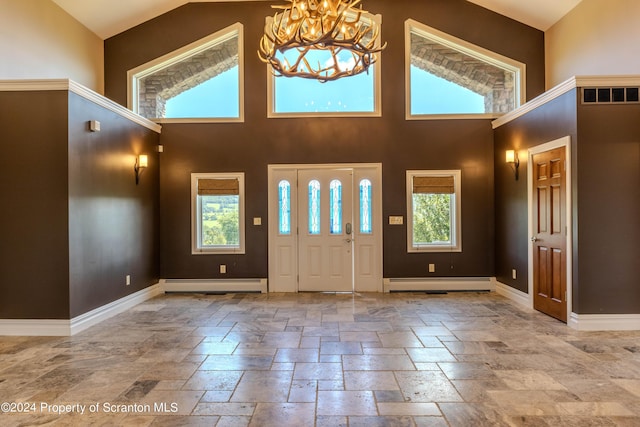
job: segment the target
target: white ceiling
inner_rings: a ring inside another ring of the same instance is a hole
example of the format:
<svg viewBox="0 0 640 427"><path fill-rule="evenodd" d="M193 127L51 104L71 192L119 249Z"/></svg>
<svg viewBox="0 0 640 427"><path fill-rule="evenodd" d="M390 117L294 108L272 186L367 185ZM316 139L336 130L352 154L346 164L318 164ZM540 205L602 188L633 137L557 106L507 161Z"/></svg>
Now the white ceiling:
<svg viewBox="0 0 640 427"><path fill-rule="evenodd" d="M82 0L52 0L56 3L97 35L103 39L110 37L189 2L226 1L246 1L244 0ZM477 4L541 30L545 31L576 6L582 0L467 0L473 3ZM282 0L263 0L282 5Z"/></svg>
<svg viewBox="0 0 640 427"><path fill-rule="evenodd" d="M478 5L479 5L543 31L548 29L581 2L583 0L467 0Z"/></svg>

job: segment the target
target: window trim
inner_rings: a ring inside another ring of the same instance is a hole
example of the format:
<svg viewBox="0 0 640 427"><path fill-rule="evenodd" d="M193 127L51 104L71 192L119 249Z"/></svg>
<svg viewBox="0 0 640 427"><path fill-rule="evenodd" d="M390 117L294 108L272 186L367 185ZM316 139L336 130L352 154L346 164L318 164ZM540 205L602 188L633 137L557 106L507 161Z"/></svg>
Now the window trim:
<svg viewBox="0 0 640 427"><path fill-rule="evenodd" d="M244 48L243 25L238 22L223 29L139 66L127 71L127 107L138 115L138 79L143 78L161 69L208 49L213 46L234 37L238 37L238 86L239 108L238 117L225 118L221 117L187 118L154 118L148 119L158 123L215 123L244 122Z"/></svg>
<svg viewBox="0 0 640 427"><path fill-rule="evenodd" d="M515 110L526 102L526 64L520 62L461 39L411 19L406 19L405 24L405 120L470 119L496 119L505 113L467 113L455 114L451 113L439 114L411 114L411 34L413 33L497 67L515 73L514 85L515 93Z"/></svg>
<svg viewBox="0 0 640 427"><path fill-rule="evenodd" d="M462 252L462 222L461 207L462 203L461 196L461 170L406 170L406 177L407 217L407 252L412 253L435 252ZM413 240L413 177L448 177L453 175L454 181L454 190L452 203L454 206L451 210L452 217L451 224L452 228L451 235L452 244L431 244L415 246Z"/></svg>
<svg viewBox="0 0 640 427"><path fill-rule="evenodd" d="M245 206L244 183L244 172L236 173L191 173L191 230L192 234L191 238L192 254L197 255L220 254L245 254ZM238 179L239 187L239 244L237 248L227 247L202 247L201 220L201 203L198 194L198 179Z"/></svg>
<svg viewBox="0 0 640 427"><path fill-rule="evenodd" d="M267 118L298 118L321 117L382 117L382 81L381 77L382 61L383 52L379 52L377 61L369 68L369 72L373 74L373 85L374 107L373 112L329 112L325 113L313 112L297 112L279 113L275 111L275 80L277 77L273 75L269 64L266 64L267 94ZM365 15L375 22L380 30L378 36L377 45L379 45L382 35L382 15L366 13ZM272 25L273 20L273 16L267 16L265 20L265 27Z"/></svg>

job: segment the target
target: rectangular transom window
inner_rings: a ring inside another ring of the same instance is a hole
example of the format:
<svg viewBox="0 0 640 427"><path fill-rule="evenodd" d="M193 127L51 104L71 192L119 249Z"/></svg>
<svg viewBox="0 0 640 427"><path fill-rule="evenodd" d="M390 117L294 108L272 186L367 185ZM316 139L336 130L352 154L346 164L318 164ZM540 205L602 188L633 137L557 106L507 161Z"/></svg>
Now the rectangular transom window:
<svg viewBox="0 0 640 427"><path fill-rule="evenodd" d="M455 118L493 118L514 110L524 102L525 64L490 51L412 20L406 20L405 25L406 119Z"/></svg>
<svg viewBox="0 0 640 427"><path fill-rule="evenodd" d="M192 250L193 254L212 253L244 253L245 249L244 222L244 173L212 173L210 174L192 174L191 178L192 206Z"/></svg>
<svg viewBox="0 0 640 427"><path fill-rule="evenodd" d="M297 77L275 77L267 64L267 107L268 117L272 118L283 117L363 117L370 116L377 117L381 116L381 86L380 69L383 54L379 54L376 63L370 66L368 72L323 83L316 80ZM324 64L328 58L324 56L328 52L311 52L306 55L310 61L317 62ZM281 55L291 62L295 62L296 52L290 52ZM379 28L382 20L381 15L362 15L376 21ZM266 17L266 26L271 26L273 17ZM339 60L349 61L354 60L347 55Z"/></svg>
<svg viewBox="0 0 640 427"><path fill-rule="evenodd" d="M129 108L142 116L160 122L232 122L243 121L243 25L237 23L211 35L129 71L128 75L129 91L128 98Z"/></svg>
<svg viewBox="0 0 640 427"><path fill-rule="evenodd" d="M408 252L461 252L461 212L460 189L461 173L458 169L451 171L408 171L406 176L408 221L407 232Z"/></svg>

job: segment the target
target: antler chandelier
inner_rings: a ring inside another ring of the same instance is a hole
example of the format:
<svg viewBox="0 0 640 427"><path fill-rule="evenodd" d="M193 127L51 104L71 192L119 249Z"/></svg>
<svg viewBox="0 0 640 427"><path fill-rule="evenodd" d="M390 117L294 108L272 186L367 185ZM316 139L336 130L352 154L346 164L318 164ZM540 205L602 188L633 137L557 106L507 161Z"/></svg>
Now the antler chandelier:
<svg viewBox="0 0 640 427"><path fill-rule="evenodd" d="M276 13L271 24L266 26L264 35L261 39L258 54L263 62L270 64L276 76L299 77L314 79L325 82L359 74L368 70L369 66L376 62L378 53L385 48L386 44L380 47L378 42L379 32L378 26L361 6L356 8L361 0L287 0L292 4L285 6L274 5L273 8L283 10ZM320 52L323 60L317 59Z"/></svg>

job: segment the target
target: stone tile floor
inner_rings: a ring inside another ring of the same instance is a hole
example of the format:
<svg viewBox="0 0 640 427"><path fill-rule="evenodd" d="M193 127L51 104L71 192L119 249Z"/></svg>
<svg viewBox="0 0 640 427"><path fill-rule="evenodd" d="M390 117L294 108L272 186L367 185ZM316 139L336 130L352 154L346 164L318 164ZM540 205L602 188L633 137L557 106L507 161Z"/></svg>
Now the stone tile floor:
<svg viewBox="0 0 640 427"><path fill-rule="evenodd" d="M297 294L233 294L223 295L177 294L160 296L72 337L0 337L0 426L50 425L203 426L550 426L640 426L640 332L580 333L547 316L524 309L493 293L453 293L446 295L411 293L342 295L301 293Z"/></svg>

